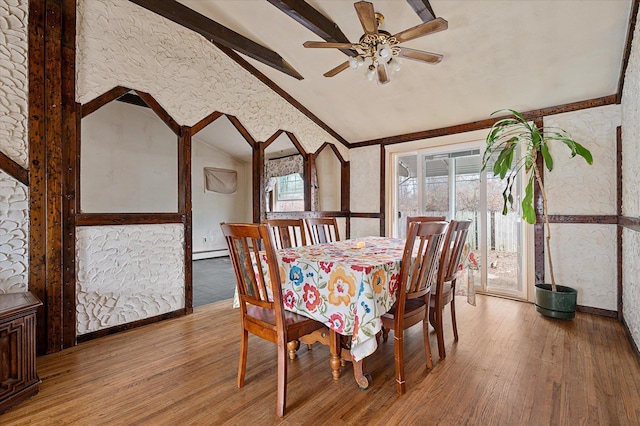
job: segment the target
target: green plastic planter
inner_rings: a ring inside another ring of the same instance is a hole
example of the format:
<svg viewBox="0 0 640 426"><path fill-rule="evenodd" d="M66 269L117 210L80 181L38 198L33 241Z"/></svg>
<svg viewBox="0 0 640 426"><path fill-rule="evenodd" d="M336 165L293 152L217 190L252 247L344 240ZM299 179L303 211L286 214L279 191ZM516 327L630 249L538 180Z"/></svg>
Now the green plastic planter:
<svg viewBox="0 0 640 426"><path fill-rule="evenodd" d="M545 316L558 319L571 319L575 317L577 297L577 290L567 286L557 285L557 292L551 291L551 284L535 284L535 298L536 310Z"/></svg>

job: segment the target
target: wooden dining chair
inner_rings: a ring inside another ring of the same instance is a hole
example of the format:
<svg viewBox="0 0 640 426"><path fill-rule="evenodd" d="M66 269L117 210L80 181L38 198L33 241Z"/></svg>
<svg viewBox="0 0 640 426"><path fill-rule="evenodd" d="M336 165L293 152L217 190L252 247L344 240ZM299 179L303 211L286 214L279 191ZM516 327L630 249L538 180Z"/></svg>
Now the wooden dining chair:
<svg viewBox="0 0 640 426"><path fill-rule="evenodd" d="M319 244L340 241L339 233L336 219L332 217L332 218L325 217L323 218L310 218L306 219L306 223L310 238L311 244Z"/></svg>
<svg viewBox="0 0 640 426"><path fill-rule="evenodd" d="M446 221L446 217L444 216L408 216L406 219L407 234L408 233L409 227L410 224L416 222L429 222L442 221Z"/></svg>
<svg viewBox="0 0 640 426"><path fill-rule="evenodd" d="M268 224L231 224L221 223L221 227L226 240L236 277L240 307L242 333L241 338L237 385L243 388L247 360L248 332L277 344L277 415L283 417L285 412L287 375L287 342L292 341L323 327L323 324L284 309L278 261ZM259 260L262 255L266 256L266 262Z"/></svg>
<svg viewBox="0 0 640 426"><path fill-rule="evenodd" d="M450 221L439 262L439 268L435 285L431 289L429 321L436 330L440 360L446 357L444 342L443 323L443 312L444 308L447 304L451 304L451 312L452 324L454 335L454 341L458 342L458 335L455 312L455 291L456 279L459 265L461 261L461 256L466 239L470 228L471 220L461 221Z"/></svg>
<svg viewBox="0 0 640 426"><path fill-rule="evenodd" d="M390 311L382 315L383 335L383 340L387 341L389 330L393 330L394 336L394 347L397 394L405 394L404 363L404 330L422 322L424 344L427 368L432 368L432 360L429 339L429 315L431 283L433 283L447 227L447 222L417 222L410 225L404 249L398 286L396 301Z"/></svg>
<svg viewBox="0 0 640 426"><path fill-rule="evenodd" d="M281 249L300 247L307 245L304 227L304 223L303 219L268 219L264 221L269 224L274 241L276 250Z"/></svg>

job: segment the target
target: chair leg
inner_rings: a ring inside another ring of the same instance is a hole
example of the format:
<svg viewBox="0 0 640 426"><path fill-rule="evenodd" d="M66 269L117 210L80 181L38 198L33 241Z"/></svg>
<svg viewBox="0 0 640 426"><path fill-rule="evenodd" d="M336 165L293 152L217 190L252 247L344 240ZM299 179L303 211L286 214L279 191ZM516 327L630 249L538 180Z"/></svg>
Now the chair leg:
<svg viewBox="0 0 640 426"><path fill-rule="evenodd" d="M277 415L282 418L285 415L287 375L287 366L288 364L286 343L282 341L278 343L278 367L277 390Z"/></svg>
<svg viewBox="0 0 640 426"><path fill-rule="evenodd" d="M394 330L394 345L395 359L396 381L397 393L400 395L404 394L406 390L405 388L404 371L404 352L403 335L403 331Z"/></svg>
<svg viewBox="0 0 640 426"><path fill-rule="evenodd" d="M425 317L423 321L423 335L425 351L426 361L426 365L428 369L432 369L433 367L431 351L429 337L429 326L428 317Z"/></svg>
<svg viewBox="0 0 640 426"><path fill-rule="evenodd" d="M436 330L438 346L439 354L440 359L444 359L446 356L444 341L443 328L443 308L436 306L434 316L435 314L435 324L434 326Z"/></svg>
<svg viewBox="0 0 640 426"><path fill-rule="evenodd" d="M389 331L389 329L387 328L383 328L382 331L383 342L386 343L388 339Z"/></svg>
<svg viewBox="0 0 640 426"><path fill-rule="evenodd" d="M237 383L238 387L243 387L244 383L245 374L246 368L247 355L248 343L248 331L243 329L241 338L240 347L240 358L239 362L238 371Z"/></svg>
<svg viewBox="0 0 640 426"><path fill-rule="evenodd" d="M455 295L452 295L452 299L450 303L451 314L453 330L454 334L454 341L458 342L458 335L456 319L455 308Z"/></svg>

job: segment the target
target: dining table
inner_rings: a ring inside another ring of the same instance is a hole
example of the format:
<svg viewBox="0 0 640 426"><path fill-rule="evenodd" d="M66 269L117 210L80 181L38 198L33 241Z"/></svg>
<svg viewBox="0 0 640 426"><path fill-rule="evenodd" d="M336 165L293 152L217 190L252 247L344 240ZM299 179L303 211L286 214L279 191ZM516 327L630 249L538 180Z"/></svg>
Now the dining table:
<svg viewBox="0 0 640 426"><path fill-rule="evenodd" d="M401 263L405 240L385 237L367 237L314 245L278 250L280 276L282 283L282 294L285 309L324 323L329 328L330 363L334 380L339 378L341 359L353 361L355 380L361 388L366 389L369 383L369 378L364 368L364 359L377 349L377 335L382 329L381 316L393 307L400 281ZM350 337L349 346L345 349L342 336Z"/></svg>

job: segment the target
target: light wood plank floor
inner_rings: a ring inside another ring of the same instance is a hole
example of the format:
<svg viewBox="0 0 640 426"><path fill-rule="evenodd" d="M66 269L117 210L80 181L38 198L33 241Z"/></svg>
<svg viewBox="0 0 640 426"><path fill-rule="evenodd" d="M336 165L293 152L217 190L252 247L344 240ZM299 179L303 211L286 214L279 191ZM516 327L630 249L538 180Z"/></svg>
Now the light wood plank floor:
<svg viewBox="0 0 640 426"><path fill-rule="evenodd" d="M274 345L251 336L245 388L236 388L239 341L238 313L227 300L195 309L195 314L84 343L74 348L37 359L42 385L39 394L0 417L1 425L108 425L321 424L564 425L609 425L640 424L640 365L619 321L580 313L572 322L551 321L538 315L530 304L480 295L476 308L459 301L458 312L460 341L454 345L450 324L446 322L447 359L438 362L435 333L430 334L435 366L430 372L425 369L420 326L409 330L407 349L407 394L399 397L395 392L392 338L368 359L367 366L374 379L369 390L361 391L355 385L350 364L344 368L340 381L332 381L328 365L329 349L316 345L312 351L300 349L298 359L289 363L287 414L282 421L275 416L276 365Z"/></svg>

